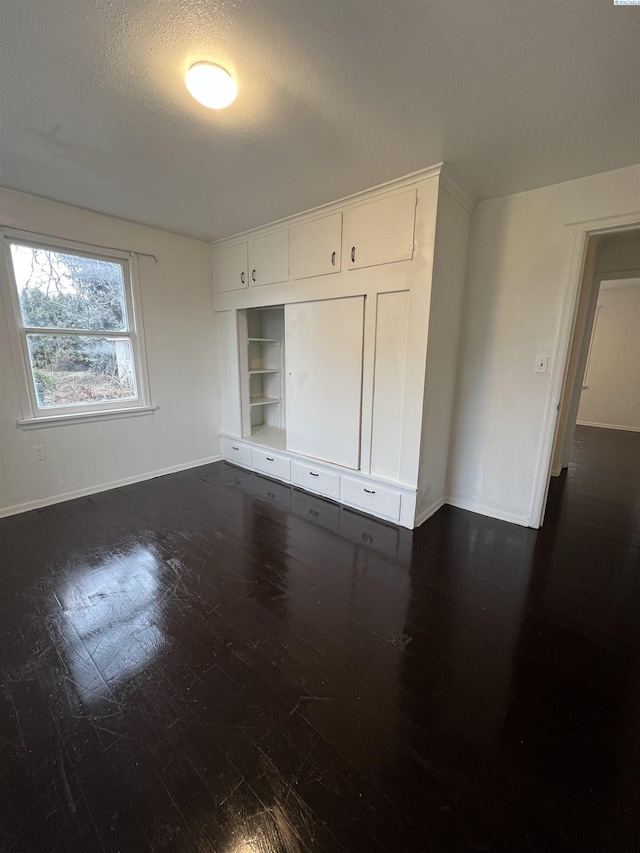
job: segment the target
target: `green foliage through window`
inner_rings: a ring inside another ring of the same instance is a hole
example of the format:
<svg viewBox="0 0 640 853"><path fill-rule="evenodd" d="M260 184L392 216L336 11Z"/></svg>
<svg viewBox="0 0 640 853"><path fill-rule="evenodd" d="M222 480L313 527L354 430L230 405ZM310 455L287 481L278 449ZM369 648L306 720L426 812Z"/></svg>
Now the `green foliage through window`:
<svg viewBox="0 0 640 853"><path fill-rule="evenodd" d="M27 343L38 404L42 408L131 399L137 398L131 341L128 334L127 308L123 267L119 262L86 257L24 244L11 243L11 254L22 319L27 336ZM86 334L100 331L102 335Z"/></svg>
<svg viewBox="0 0 640 853"><path fill-rule="evenodd" d="M11 248L22 317L26 327L107 331L123 331L126 327L126 311L122 268L120 264L15 244Z"/></svg>

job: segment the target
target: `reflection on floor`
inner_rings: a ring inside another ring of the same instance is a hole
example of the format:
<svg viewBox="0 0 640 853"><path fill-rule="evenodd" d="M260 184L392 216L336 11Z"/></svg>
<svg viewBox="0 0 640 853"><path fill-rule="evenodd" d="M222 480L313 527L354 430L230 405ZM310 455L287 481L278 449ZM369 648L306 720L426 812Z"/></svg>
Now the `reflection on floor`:
<svg viewBox="0 0 640 853"><path fill-rule="evenodd" d="M13 851L199 851L203 853L337 853L341 851L636 851L640 839L640 434L580 429L570 470L553 482L545 528L536 532L447 507L415 532L398 529L221 463L0 521L0 666L0 851Z"/></svg>

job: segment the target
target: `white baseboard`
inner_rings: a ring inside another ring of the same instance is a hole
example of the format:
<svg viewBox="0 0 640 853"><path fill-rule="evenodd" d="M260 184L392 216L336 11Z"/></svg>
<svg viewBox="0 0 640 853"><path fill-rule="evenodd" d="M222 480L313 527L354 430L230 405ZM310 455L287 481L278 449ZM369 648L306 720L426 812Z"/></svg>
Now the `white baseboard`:
<svg viewBox="0 0 640 853"><path fill-rule="evenodd" d="M528 517L519 515L483 505L473 501L448 496L445 501L449 505L493 518L527 527L531 525Z"/></svg>
<svg viewBox="0 0 640 853"><path fill-rule="evenodd" d="M608 429L620 430L627 431L640 432L640 427L618 425L601 423L586 422L582 421L577 421L577 425L584 426Z"/></svg>
<svg viewBox="0 0 640 853"><path fill-rule="evenodd" d="M0 518L6 517L79 498L148 480L224 460L220 454L207 458L177 465L99 485L51 496L28 502L0 509Z"/></svg>
<svg viewBox="0 0 640 853"><path fill-rule="evenodd" d="M415 517L415 527L421 526L424 522L438 511L446 502L444 496L434 502L428 507Z"/></svg>
<svg viewBox="0 0 640 853"><path fill-rule="evenodd" d="M562 472L563 468L561 467L556 468L558 469L552 469L551 472L551 476L555 477L559 477Z"/></svg>

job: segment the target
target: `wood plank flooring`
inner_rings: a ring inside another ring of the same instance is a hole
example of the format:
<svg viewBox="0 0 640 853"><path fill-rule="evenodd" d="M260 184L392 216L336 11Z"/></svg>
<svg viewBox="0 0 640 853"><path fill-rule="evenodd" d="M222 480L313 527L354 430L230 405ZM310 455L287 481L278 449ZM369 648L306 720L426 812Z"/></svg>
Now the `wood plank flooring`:
<svg viewBox="0 0 640 853"><path fill-rule="evenodd" d="M538 532L446 507L415 532L398 529L222 463L0 520L0 852L167 851L209 853L294 853L480 851L637 851L640 844L640 434L579 427L570 470L552 483L546 525Z"/></svg>

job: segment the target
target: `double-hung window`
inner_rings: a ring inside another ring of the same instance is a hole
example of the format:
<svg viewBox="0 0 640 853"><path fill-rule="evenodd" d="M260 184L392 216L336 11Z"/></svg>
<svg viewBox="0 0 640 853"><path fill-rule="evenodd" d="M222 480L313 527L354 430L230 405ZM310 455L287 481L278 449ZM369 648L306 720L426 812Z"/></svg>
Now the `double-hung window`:
<svg viewBox="0 0 640 853"><path fill-rule="evenodd" d="M24 426L93 417L132 414L150 410L143 344L141 339L140 312L132 280L131 259L124 253L106 255L37 240L28 240L6 233L5 240L9 290L7 312L13 320L13 349L20 377L23 417L18 423Z"/></svg>

